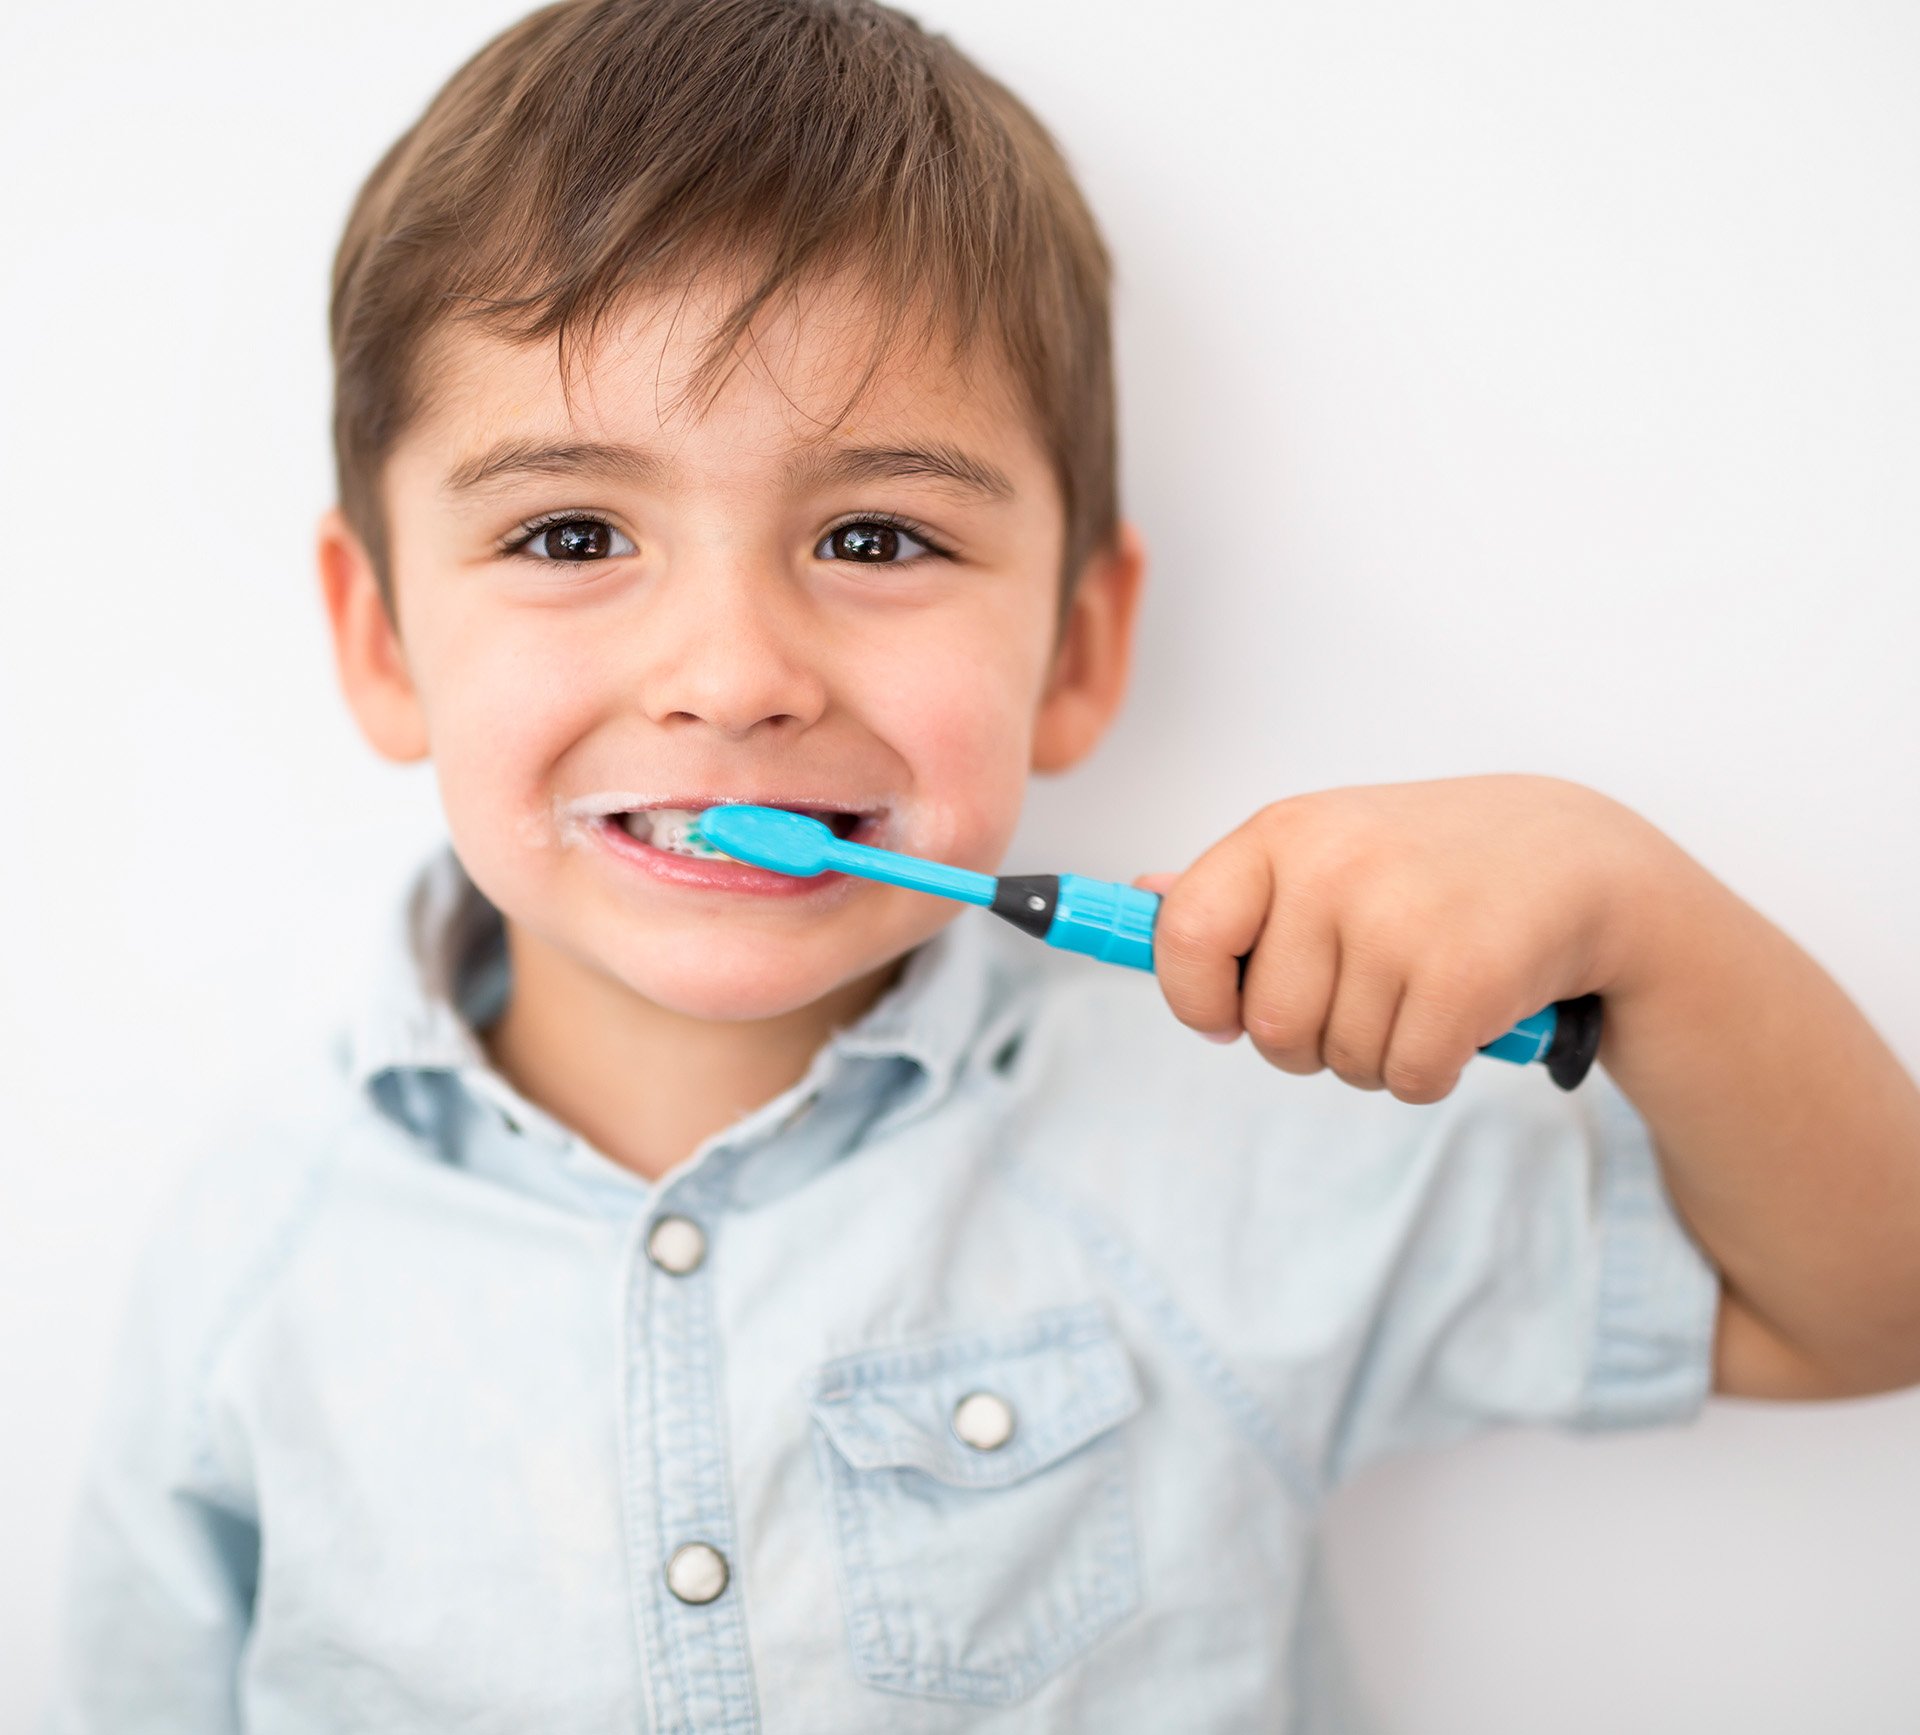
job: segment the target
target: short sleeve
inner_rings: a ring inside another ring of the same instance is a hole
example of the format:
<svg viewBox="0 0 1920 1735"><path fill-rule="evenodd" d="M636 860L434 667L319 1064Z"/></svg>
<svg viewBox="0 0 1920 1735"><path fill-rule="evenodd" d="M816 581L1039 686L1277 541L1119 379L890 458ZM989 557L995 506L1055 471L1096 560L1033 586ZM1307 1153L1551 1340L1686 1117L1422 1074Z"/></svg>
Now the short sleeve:
<svg viewBox="0 0 1920 1735"><path fill-rule="evenodd" d="M218 1491L199 1421L200 1334L191 1326L191 1278L181 1270L177 1211L148 1238L124 1308L105 1402L98 1416L69 1533L55 1687L42 1727L43 1735L236 1730L235 1667L248 1622L258 1550L257 1532L247 1514Z"/></svg>
<svg viewBox="0 0 1920 1735"><path fill-rule="evenodd" d="M1377 1166L1375 1209L1396 1226L1390 1250L1348 1296L1363 1306L1342 1337L1351 1348L1341 1387L1331 1394L1320 1460L1329 1483L1394 1452L1447 1443L1487 1427L1513 1423L1558 1424L1581 1430L1681 1422L1696 1415L1709 1392L1720 1278L1676 1213L1663 1181L1649 1128L1612 1079L1597 1067L1574 1093L1560 1092L1536 1069L1489 1063L1467 1069L1456 1110Z"/></svg>
<svg viewBox="0 0 1920 1735"><path fill-rule="evenodd" d="M1595 1240L1592 1315L1583 1388L1566 1422L1587 1429L1672 1422L1693 1418L1710 1392L1720 1278L1676 1214L1662 1178L1649 1128L1606 1073L1594 1072L1587 1104L1595 1198L1590 1234Z"/></svg>

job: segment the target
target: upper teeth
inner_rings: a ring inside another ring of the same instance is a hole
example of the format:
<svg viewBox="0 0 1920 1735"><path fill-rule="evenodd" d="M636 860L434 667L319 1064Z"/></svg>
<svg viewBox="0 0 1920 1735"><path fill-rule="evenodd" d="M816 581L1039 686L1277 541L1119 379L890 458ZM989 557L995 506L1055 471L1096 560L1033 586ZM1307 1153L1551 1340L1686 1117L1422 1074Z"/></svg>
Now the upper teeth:
<svg viewBox="0 0 1920 1735"><path fill-rule="evenodd" d="M624 813L620 817L622 825L635 838L665 851L700 857L725 859L724 854L700 835L698 828L700 810L655 808Z"/></svg>

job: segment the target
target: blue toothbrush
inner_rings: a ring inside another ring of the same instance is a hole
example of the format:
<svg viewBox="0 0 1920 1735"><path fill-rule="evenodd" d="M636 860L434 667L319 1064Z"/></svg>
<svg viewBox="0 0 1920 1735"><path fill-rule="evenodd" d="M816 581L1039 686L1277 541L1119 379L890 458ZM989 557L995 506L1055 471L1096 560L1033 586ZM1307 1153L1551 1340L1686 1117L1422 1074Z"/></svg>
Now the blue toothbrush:
<svg viewBox="0 0 1920 1735"><path fill-rule="evenodd" d="M1152 939L1160 895L1135 887L1075 875L993 876L841 839L823 822L809 816L762 806L735 804L709 808L698 818L698 839L718 851L753 866L801 878L832 870L983 907L1052 946L1150 972L1153 968ZM1570 1091L1584 1078L1598 1052L1603 1024L1599 995L1588 994L1559 1002L1525 1018L1478 1052L1519 1064L1543 1062L1556 1086Z"/></svg>

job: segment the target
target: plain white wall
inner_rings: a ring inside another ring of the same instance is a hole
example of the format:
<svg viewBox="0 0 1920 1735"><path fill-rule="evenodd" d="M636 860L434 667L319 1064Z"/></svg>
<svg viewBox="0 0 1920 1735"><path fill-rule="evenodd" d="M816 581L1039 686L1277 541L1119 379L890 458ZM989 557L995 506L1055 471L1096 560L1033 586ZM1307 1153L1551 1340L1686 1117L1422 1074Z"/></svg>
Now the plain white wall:
<svg viewBox="0 0 1920 1735"><path fill-rule="evenodd" d="M1013 865L1115 874L1179 864L1268 798L1313 787L1512 769L1587 780L1642 810L1826 963L1910 1064L1920 1059L1911 887L1920 882L1920 583L1920 12L1895 0L1662 0L1115 4L1113 0L936 0L917 9L1024 94L1067 145L1118 257L1125 498L1157 557L1133 709L1088 770L1037 792ZM381 768L352 735L325 663L308 539L329 492L324 297L329 254L353 187L448 71L522 7L449 0L153 6L15 9L4 115L4 617L0 617L0 1103L0 1360L10 1392L0 1436L0 1727L23 1727L43 1688L68 1508L138 1237L224 1098L291 1045L319 1041L351 991L363 937L438 824L430 780ZM1595 1442L1512 1434L1374 1473L1335 1507L1336 1577L1373 1698L1402 1735L1551 1730L1909 1731L1920 1726L1914 1559L1920 1558L1920 1397L1815 1409L1716 1405L1698 1428Z"/></svg>

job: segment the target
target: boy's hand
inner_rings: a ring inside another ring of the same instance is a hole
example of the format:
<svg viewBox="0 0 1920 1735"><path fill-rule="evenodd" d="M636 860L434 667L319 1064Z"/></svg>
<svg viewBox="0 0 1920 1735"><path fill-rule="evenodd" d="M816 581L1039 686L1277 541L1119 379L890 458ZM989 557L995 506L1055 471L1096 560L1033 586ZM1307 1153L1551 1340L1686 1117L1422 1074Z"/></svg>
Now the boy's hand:
<svg viewBox="0 0 1920 1735"><path fill-rule="evenodd" d="M1685 859L1666 836L1626 807L1588 788L1548 776L1506 774L1317 792L1272 803L1207 851L1183 875L1145 875L1135 883L1164 894L1153 938L1156 973L1175 1016L1215 1040L1232 1041L1244 1029L1273 1066L1304 1075L1329 1067L1354 1086L1426 1104L1445 1098L1478 1048L1554 1001L1610 988L1664 859Z"/></svg>

